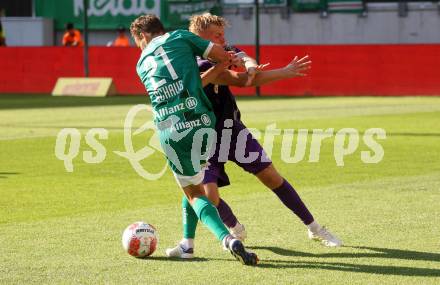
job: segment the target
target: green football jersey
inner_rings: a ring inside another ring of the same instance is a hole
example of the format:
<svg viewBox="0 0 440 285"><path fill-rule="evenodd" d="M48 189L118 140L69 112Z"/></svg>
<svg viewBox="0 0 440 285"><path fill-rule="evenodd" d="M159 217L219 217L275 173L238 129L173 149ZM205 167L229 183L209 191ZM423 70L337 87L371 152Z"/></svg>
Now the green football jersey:
<svg viewBox="0 0 440 285"><path fill-rule="evenodd" d="M137 65L137 72L142 82L145 86L150 97L155 116L156 123L164 120L168 117L172 115L179 117L182 121L196 118L197 116L213 109L211 103L204 93L195 56L198 55L206 58L213 44L209 41L205 40L186 30L176 30L153 39L143 51Z"/></svg>
<svg viewBox="0 0 440 285"><path fill-rule="evenodd" d="M210 41L204 40L192 33L184 30L177 30L155 38L151 41L143 51L137 65L137 72L148 92L154 112L155 122L158 128L160 141L172 171L182 176L193 176L199 173L207 158L201 153L206 153L215 139L210 143L206 138L197 136L198 131L214 130L215 122L215 116L212 110L212 105L203 90L198 66L196 60L196 56L207 57L213 45Z"/></svg>

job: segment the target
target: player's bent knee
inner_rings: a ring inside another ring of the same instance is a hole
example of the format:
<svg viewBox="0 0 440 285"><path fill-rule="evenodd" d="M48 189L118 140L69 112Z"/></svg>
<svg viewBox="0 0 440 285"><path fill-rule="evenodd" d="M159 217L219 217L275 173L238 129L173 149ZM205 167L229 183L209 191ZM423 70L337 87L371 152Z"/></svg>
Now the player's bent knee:
<svg viewBox="0 0 440 285"><path fill-rule="evenodd" d="M191 204L193 204L194 200L195 199L202 196L205 196L205 193L202 184L197 184L199 185L190 185L183 187L182 188L186 196Z"/></svg>
<svg viewBox="0 0 440 285"><path fill-rule="evenodd" d="M208 183L204 185L204 188L206 195L211 202L216 206L218 206L220 198L217 184L215 183Z"/></svg>
<svg viewBox="0 0 440 285"><path fill-rule="evenodd" d="M279 187L283 183L284 179L283 178L278 172L273 165L273 163L266 168L258 173L256 175L262 183L266 185L267 187L271 189L275 189Z"/></svg>

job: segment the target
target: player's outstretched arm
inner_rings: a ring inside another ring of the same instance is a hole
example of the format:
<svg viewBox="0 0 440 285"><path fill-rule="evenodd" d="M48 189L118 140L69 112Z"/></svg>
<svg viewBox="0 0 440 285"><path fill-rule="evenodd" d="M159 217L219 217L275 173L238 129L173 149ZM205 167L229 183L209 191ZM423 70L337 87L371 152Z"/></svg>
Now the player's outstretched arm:
<svg viewBox="0 0 440 285"><path fill-rule="evenodd" d="M297 55L290 63L283 68L257 72L254 80L252 81L251 86L258 86L274 82L274 81L296 77L302 77L307 75L306 73L311 67L311 62L308 55L307 55L299 59Z"/></svg>
<svg viewBox="0 0 440 285"><path fill-rule="evenodd" d="M237 72L230 70L218 67L218 64L201 74L202 82L203 86L206 86L208 84L214 84L232 86L245 87L248 80L248 74L245 72Z"/></svg>
<svg viewBox="0 0 440 285"><path fill-rule="evenodd" d="M209 83L224 85L241 87L252 86L258 86L271 83L275 81L300 76L306 76L306 71L311 68L311 62L308 56L299 59L296 57L287 65L284 68L262 71L268 64L265 64L257 66L257 73L249 86L249 74L244 72L236 72L229 70L224 70L216 76L210 76L205 79L205 85Z"/></svg>

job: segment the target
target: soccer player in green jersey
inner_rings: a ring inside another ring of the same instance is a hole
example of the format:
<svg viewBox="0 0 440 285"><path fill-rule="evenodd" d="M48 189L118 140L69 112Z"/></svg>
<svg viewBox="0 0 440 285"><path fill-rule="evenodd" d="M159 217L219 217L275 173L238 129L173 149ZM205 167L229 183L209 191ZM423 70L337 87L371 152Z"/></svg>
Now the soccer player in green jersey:
<svg viewBox="0 0 440 285"><path fill-rule="evenodd" d="M168 163L173 172L177 182L184 191L183 204L190 206L184 216L184 223L196 225L198 218L222 243L224 248L229 250L241 263L248 265L257 265L258 259L255 254L247 251L240 240L234 239L222 222L216 209L206 197L202 183L204 176L204 164L209 157L210 146L216 141L215 124L215 116L210 102L204 93L195 57L199 56L211 59L220 63L233 62L232 54L224 51L222 47L184 30L178 30L166 33L160 20L154 15L144 15L137 18L131 25L130 30L137 46L141 48L142 52L136 68L137 72L149 95L153 109L155 123L158 130L161 145L165 152ZM181 245L182 257L186 254L192 258L192 245ZM195 231L189 230L191 235L195 235Z"/></svg>

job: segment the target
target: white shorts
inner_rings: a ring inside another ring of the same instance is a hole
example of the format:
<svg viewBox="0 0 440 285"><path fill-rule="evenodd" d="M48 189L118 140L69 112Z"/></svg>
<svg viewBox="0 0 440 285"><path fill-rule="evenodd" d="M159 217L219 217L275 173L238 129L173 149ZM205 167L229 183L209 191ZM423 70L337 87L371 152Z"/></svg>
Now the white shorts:
<svg viewBox="0 0 440 285"><path fill-rule="evenodd" d="M179 186L183 188L184 187L191 185L197 185L202 183L204 178L205 170L207 168L203 167L201 171L199 171L196 175L192 176L184 176L173 172L175 178Z"/></svg>

